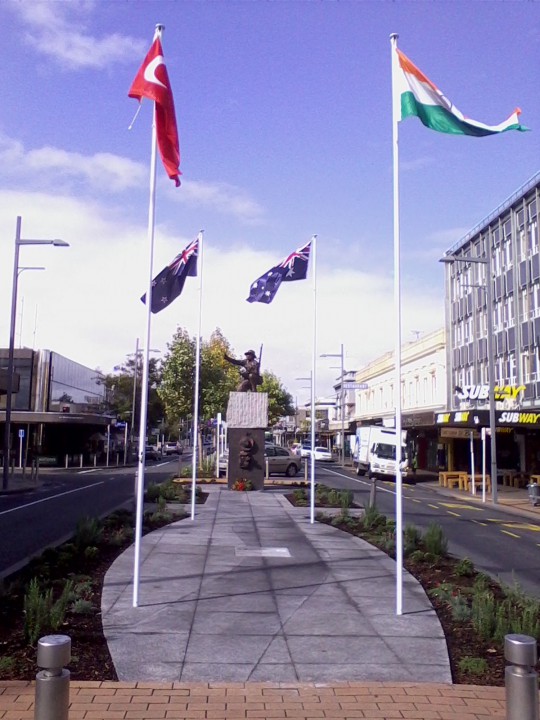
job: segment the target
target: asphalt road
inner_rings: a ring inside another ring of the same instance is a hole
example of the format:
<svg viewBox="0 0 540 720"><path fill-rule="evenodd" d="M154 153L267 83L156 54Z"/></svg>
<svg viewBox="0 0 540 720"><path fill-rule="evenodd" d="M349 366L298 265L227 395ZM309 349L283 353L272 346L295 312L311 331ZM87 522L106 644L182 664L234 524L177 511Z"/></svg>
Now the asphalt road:
<svg viewBox="0 0 540 720"><path fill-rule="evenodd" d="M48 547L57 545L67 540L72 536L78 520L85 516L104 516L121 506L134 507L136 472L136 467L117 467L86 470L67 470L47 469L40 474L41 488L27 493L0 496L0 577L5 577L27 563L29 559ZM145 484L162 481L171 476L178 466L178 455L160 461L147 464L145 474ZM189 463L190 456L182 456L181 463Z"/></svg>
<svg viewBox="0 0 540 720"><path fill-rule="evenodd" d="M429 485L419 482L415 484L403 483L402 502L402 516L403 528L409 522L424 530L433 522L441 526L448 540L450 553L460 558L467 557L472 560L476 568L510 585L516 582L528 594L540 598L540 522L493 507L489 501L485 504L469 503L466 498L451 497L440 493ZM319 463L316 469L316 481L338 488L351 489L361 504L368 504L371 482L365 477L357 477L352 470L341 468L338 464L326 465ZM382 513L390 517L395 517L396 494L394 481L379 481L377 485L376 505Z"/></svg>

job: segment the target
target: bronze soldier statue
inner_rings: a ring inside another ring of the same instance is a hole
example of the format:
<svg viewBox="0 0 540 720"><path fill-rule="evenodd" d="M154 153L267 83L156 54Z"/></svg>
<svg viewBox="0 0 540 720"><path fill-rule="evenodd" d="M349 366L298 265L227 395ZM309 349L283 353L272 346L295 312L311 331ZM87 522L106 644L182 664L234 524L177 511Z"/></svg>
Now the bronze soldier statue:
<svg viewBox="0 0 540 720"><path fill-rule="evenodd" d="M230 363L241 367L240 373L242 377L242 381L237 387L237 392L257 392L257 386L263 383L259 368L259 363L253 350L248 350L245 354L246 360L238 360L230 357L224 352L224 358Z"/></svg>

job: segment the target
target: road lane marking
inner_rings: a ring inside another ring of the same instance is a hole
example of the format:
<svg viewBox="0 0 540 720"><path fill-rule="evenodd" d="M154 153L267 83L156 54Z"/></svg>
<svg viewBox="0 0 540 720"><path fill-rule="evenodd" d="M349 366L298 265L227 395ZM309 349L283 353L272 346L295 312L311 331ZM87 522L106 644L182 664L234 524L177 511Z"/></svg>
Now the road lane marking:
<svg viewBox="0 0 540 720"><path fill-rule="evenodd" d="M515 529L528 530L534 532L540 532L540 526L523 523L515 522L504 523L504 527L510 527Z"/></svg>
<svg viewBox="0 0 540 720"><path fill-rule="evenodd" d="M469 510L482 511L482 508L477 507L468 505L469 504L457 503L448 503L442 502L439 504L445 507L452 508L466 509Z"/></svg>
<svg viewBox="0 0 540 720"><path fill-rule="evenodd" d="M85 474L92 473L96 472L102 468L94 468L92 469L91 469L79 471L78 472L77 474Z"/></svg>
<svg viewBox="0 0 540 720"><path fill-rule="evenodd" d="M487 523L485 522L480 521L475 519L471 519L471 521L475 523L483 526L487 526Z"/></svg>
<svg viewBox="0 0 540 720"><path fill-rule="evenodd" d="M520 536L514 533L510 532L506 530L501 529L501 532L513 537L517 539L520 539Z"/></svg>
<svg viewBox="0 0 540 720"><path fill-rule="evenodd" d="M427 503L428 506L434 509L438 510L440 509L438 505L433 504L429 503Z"/></svg>
<svg viewBox="0 0 540 720"><path fill-rule="evenodd" d="M46 502L63 496L84 490L93 487L104 484L104 480L96 483L82 487L60 493L40 500L35 501L13 508L4 511L0 511L0 515L8 514L9 513L24 509L28 507Z"/></svg>
<svg viewBox="0 0 540 720"><path fill-rule="evenodd" d="M458 513L448 510L447 509L447 513L456 517L460 517L462 516Z"/></svg>
<svg viewBox="0 0 540 720"><path fill-rule="evenodd" d="M410 498L413 502L420 503L421 505L422 501L415 498Z"/></svg>

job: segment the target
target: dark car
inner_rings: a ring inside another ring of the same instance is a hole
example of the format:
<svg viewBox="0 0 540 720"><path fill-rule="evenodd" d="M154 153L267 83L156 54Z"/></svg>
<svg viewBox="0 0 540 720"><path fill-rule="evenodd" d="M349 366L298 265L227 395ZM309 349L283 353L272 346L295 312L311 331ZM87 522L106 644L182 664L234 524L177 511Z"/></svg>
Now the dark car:
<svg viewBox="0 0 540 720"><path fill-rule="evenodd" d="M146 445L145 450L145 460L152 460L156 461L156 460L160 459L160 455L158 451L155 447L150 445Z"/></svg>

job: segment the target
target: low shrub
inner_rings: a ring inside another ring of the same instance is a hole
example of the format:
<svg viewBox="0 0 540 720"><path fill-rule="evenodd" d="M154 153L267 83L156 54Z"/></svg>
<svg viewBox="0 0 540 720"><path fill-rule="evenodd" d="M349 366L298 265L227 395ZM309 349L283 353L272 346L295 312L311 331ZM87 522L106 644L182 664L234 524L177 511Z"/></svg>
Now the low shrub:
<svg viewBox="0 0 540 720"><path fill-rule="evenodd" d="M488 671L488 663L484 658L465 656L459 660L458 666L461 672L480 677Z"/></svg>
<svg viewBox="0 0 540 720"><path fill-rule="evenodd" d="M468 558L464 557L457 563L454 569L454 574L459 577L472 577L474 574L474 565L472 561Z"/></svg>
<svg viewBox="0 0 540 720"><path fill-rule="evenodd" d="M448 549L448 542L440 525L436 523L430 523L422 538L423 545L426 551L438 557L446 557Z"/></svg>

